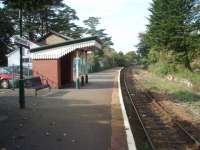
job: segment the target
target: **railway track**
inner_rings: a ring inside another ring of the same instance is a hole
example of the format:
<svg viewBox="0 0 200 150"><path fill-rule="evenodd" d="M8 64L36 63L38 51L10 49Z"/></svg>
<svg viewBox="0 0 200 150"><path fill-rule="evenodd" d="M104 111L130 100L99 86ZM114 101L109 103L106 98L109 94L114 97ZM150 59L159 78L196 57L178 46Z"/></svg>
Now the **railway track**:
<svg viewBox="0 0 200 150"><path fill-rule="evenodd" d="M186 130L183 127L168 111L164 109L162 105L153 98L149 91L146 91L143 87L143 90L139 90L135 88L134 83L133 74L132 76L131 68L128 68L123 70L121 79L125 88L127 94L133 109L142 128L149 146L148 145L149 149L156 150L199 150L200 148L200 142Z"/></svg>

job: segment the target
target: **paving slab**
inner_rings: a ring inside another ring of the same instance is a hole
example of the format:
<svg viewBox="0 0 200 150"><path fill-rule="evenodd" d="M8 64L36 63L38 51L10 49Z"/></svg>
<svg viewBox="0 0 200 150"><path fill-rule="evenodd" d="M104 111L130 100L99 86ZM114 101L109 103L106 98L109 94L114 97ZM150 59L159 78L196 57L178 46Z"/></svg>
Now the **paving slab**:
<svg viewBox="0 0 200 150"><path fill-rule="evenodd" d="M26 91L26 109L22 110L18 109L18 96L17 98L18 91L5 90L7 91L0 90L0 150L4 148L4 150L80 150L110 150L112 149L127 150L126 138L123 126L123 120L117 96L117 79L119 68L116 68L96 73L94 73L89 75L89 83L79 90L75 89L62 89L58 90L54 89L48 94L48 90L39 91L39 94L36 98L33 91Z"/></svg>

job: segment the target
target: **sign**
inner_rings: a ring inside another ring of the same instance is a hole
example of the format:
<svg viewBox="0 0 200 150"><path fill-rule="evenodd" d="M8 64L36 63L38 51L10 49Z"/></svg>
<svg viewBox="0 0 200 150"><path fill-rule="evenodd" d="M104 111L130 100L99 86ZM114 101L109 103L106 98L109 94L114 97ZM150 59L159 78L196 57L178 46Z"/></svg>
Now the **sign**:
<svg viewBox="0 0 200 150"><path fill-rule="evenodd" d="M76 65L80 65L80 58L78 57L75 58L75 63Z"/></svg>
<svg viewBox="0 0 200 150"><path fill-rule="evenodd" d="M28 48L30 48L30 42L29 41L18 36L14 36L14 43L22 46Z"/></svg>

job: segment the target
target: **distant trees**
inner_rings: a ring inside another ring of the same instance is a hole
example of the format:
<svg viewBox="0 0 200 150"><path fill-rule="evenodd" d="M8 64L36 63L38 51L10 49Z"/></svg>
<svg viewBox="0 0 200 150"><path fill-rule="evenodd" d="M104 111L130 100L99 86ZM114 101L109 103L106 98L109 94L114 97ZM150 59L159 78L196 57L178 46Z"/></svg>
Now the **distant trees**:
<svg viewBox="0 0 200 150"><path fill-rule="evenodd" d="M138 39L139 37L139 41L138 45L136 45L138 49L137 52L139 57L147 57L148 54L150 49L150 44L148 40L148 37L146 33L139 33Z"/></svg>
<svg viewBox="0 0 200 150"><path fill-rule="evenodd" d="M147 32L140 35L140 41L138 45L138 52L142 57L146 57L149 61L154 63L159 61L167 63L181 64L185 66L186 69L192 70L191 65L190 66L192 60L199 55L200 47L199 43L200 35L199 31L200 27L200 1L198 0L153 0L150 10L151 14L149 20L149 24L147 27Z"/></svg>
<svg viewBox="0 0 200 150"><path fill-rule="evenodd" d="M120 50L120 52L115 54L115 59L117 66L125 67L130 65L134 63L137 63L137 59L138 57L134 51L130 51L125 54L123 54Z"/></svg>

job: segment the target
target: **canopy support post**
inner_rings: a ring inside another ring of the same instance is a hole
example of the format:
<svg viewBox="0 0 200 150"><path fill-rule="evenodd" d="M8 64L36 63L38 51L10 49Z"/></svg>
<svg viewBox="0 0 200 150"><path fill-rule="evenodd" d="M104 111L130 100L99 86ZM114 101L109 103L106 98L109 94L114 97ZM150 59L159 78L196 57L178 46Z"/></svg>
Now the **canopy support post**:
<svg viewBox="0 0 200 150"><path fill-rule="evenodd" d="M75 57L76 65L76 89L80 89L80 85L79 74L79 68L80 62L79 53L77 49L76 54L76 59Z"/></svg>

